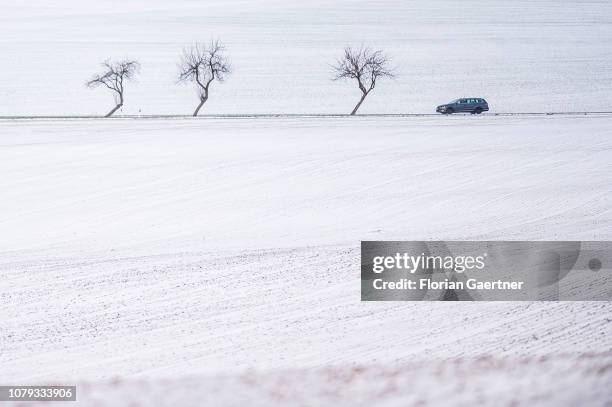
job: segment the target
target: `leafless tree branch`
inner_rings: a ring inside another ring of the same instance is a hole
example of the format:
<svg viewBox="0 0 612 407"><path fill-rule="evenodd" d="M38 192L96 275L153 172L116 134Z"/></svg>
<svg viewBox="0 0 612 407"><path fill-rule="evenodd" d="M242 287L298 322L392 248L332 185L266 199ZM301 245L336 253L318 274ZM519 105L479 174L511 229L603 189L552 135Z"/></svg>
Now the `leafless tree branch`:
<svg viewBox="0 0 612 407"><path fill-rule="evenodd" d="M184 50L179 66L178 83L195 83L200 101L192 116L197 116L200 109L208 99L210 85L215 79L222 83L231 72L231 68L228 57L226 55L226 49L222 43L218 40L213 40L208 46L201 44L196 44Z"/></svg>
<svg viewBox="0 0 612 407"><path fill-rule="evenodd" d="M362 95L359 101L350 114L355 115L357 111L369 93L375 88L377 81L381 78L387 77L392 78L394 74L389 66L390 60L381 50L372 50L369 48L360 47L359 49L354 49L350 47L346 47L342 56L333 67L335 74L333 80L346 79L355 79Z"/></svg>
<svg viewBox="0 0 612 407"><path fill-rule="evenodd" d="M124 105L124 83L134 78L135 74L139 71L140 67L139 63L137 61L129 60L124 60L113 62L107 60L101 64L105 70L100 74L94 75L86 84L87 87L94 88L102 85L112 91L116 106L104 117L109 117Z"/></svg>

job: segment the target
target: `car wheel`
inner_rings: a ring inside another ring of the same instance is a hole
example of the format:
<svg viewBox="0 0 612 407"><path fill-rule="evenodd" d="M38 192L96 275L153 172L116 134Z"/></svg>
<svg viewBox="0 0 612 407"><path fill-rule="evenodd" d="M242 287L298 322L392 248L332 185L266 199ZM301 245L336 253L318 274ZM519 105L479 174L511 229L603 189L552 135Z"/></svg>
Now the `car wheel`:
<svg viewBox="0 0 612 407"><path fill-rule="evenodd" d="M479 107L477 108L476 108L474 112L477 114L481 114L483 111L483 109Z"/></svg>
<svg viewBox="0 0 612 407"><path fill-rule="evenodd" d="M449 108L446 110L446 114L450 114L449 115L454 113L454 109L453 108Z"/></svg>

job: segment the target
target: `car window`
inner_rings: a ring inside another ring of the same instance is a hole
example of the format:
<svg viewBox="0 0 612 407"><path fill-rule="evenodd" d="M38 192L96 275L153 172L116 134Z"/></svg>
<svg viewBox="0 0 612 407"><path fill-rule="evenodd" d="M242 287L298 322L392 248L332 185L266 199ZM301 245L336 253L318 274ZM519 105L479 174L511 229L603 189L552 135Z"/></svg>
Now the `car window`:
<svg viewBox="0 0 612 407"><path fill-rule="evenodd" d="M466 99L460 99L458 102L458 103L463 104L465 104L467 102Z"/></svg>

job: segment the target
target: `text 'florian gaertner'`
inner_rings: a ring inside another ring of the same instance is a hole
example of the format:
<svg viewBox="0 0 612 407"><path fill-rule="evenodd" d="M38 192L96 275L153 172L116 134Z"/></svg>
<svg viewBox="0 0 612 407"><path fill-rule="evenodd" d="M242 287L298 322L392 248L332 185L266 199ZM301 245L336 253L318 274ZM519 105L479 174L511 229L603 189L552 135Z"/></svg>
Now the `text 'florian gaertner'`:
<svg viewBox="0 0 612 407"><path fill-rule="evenodd" d="M373 258L372 271L377 274L382 273L387 270L402 270L414 275L419 270L425 271L438 270L449 272L463 273L472 270L483 270L485 266L486 253L480 256L433 256L422 253L416 256L405 253L397 253L392 256L377 256ZM430 278L421 278L418 282L404 278L397 281L386 281L378 279L373 280L373 288L377 290L412 290L416 289L423 290L438 289L449 290L463 290L467 289L476 290L519 290L523 288L524 281L478 281L473 278L462 281L445 279L441 281L435 281Z"/></svg>

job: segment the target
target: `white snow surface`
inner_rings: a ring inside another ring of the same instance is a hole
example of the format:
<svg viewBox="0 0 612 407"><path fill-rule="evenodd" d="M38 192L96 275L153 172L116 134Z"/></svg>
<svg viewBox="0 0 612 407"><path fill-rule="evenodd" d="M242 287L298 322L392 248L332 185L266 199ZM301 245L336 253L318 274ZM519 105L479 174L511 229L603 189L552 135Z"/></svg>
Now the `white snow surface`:
<svg viewBox="0 0 612 407"><path fill-rule="evenodd" d="M0 384L80 383L80 405L197 405L209 395L216 405L257 405L368 405L379 399L383 405L453 404L481 405L604 405L610 399L612 336L612 307L609 302L360 303L359 246L361 240L497 239L502 240L609 240L612 236L612 115L557 117L313 118L46 120L0 120L0 186L4 194L0 206Z"/></svg>
<svg viewBox="0 0 612 407"><path fill-rule="evenodd" d="M226 42L234 70L226 84L213 83L210 99L201 113L349 113L360 95L354 83L332 82L332 65L346 45L362 45L384 49L391 58L398 78L379 82L360 110L364 113L430 113L438 105L459 97L486 97L496 112L587 111L611 110L612 102L612 2L605 0L461 0L397 0L369 1L359 0L311 1L181 0L64 0L56 3L43 0L18 1L0 0L0 54L4 60L0 69L0 115L101 115L112 108L112 96L104 89L87 90L83 83L99 70L99 63L108 58L134 58L141 62L142 70L135 83L128 85L123 114L190 114L198 103L193 88L176 85L178 59L184 47L195 42L207 42L214 37Z"/></svg>
<svg viewBox="0 0 612 407"><path fill-rule="evenodd" d="M283 369L272 371L249 370L237 375L191 376L161 380L127 379L116 378L106 383L81 383L77 390L77 403L69 403L81 406L209 406L364 406L546 406L608 406L612 398L609 391L612 354L587 353L579 355L565 355L530 357L498 357L458 358L441 361L422 361L388 365L376 364L306 369ZM26 404L40 406L59 406L67 404L42 402Z"/></svg>

